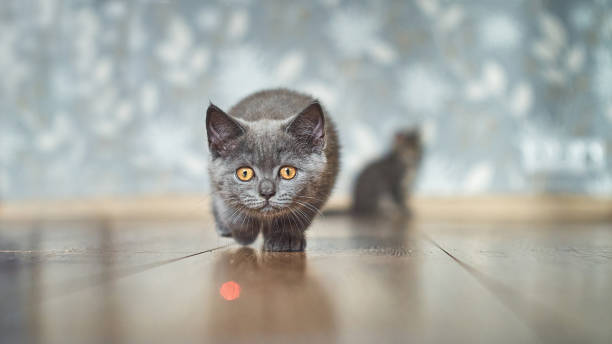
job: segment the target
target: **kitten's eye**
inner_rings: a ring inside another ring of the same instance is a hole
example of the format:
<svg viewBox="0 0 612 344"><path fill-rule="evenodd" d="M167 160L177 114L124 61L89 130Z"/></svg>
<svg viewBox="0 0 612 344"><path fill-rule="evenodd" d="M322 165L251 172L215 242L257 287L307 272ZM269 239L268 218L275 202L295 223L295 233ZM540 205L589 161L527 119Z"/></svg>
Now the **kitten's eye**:
<svg viewBox="0 0 612 344"><path fill-rule="evenodd" d="M288 180L293 179L296 173L296 168L295 168L291 166L284 166L280 169L279 173L282 178Z"/></svg>
<svg viewBox="0 0 612 344"><path fill-rule="evenodd" d="M254 172L252 168L248 167L241 167L236 170L236 174L238 178L242 181L248 181L252 179L254 175Z"/></svg>

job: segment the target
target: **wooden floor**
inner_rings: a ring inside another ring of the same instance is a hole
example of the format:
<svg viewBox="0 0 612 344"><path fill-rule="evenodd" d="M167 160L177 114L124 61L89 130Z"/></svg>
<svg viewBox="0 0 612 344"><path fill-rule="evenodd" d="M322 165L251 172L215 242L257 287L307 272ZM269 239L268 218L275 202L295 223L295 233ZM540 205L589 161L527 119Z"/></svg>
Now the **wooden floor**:
<svg viewBox="0 0 612 344"><path fill-rule="evenodd" d="M240 247L228 239L217 238L211 222L204 220L140 221L132 220L0 222L0 337L2 343L405 343L612 343L612 226L608 224L528 224L412 223L400 220L358 221L344 216L329 216L317 220L310 230L306 253L262 253L260 240L250 247Z"/></svg>

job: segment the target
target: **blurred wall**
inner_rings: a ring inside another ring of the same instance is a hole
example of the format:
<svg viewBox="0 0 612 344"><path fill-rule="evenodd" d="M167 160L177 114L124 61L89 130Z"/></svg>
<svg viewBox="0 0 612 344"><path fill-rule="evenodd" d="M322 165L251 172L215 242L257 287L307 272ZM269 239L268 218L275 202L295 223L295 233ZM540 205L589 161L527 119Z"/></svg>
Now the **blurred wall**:
<svg viewBox="0 0 612 344"><path fill-rule="evenodd" d="M606 196L612 193L612 1L425 1L213 1L40 1L8 0L0 2L0 198L5 199L80 197L119 194L204 193L207 189L204 112L209 100L226 109L246 94L262 88L286 86L318 96L339 124L343 146L343 169L337 192L345 195L361 165L388 148L390 134L399 126L421 125L428 147L418 186L419 193L443 195L500 193L572 192Z"/></svg>

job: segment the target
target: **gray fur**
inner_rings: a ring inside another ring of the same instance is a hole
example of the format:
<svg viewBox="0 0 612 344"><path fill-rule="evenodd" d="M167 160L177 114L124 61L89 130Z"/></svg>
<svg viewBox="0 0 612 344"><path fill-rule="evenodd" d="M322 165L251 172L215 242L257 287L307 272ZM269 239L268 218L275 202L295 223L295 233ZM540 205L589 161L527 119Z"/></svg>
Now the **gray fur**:
<svg viewBox="0 0 612 344"><path fill-rule="evenodd" d="M225 114L211 103L207 111L207 133L211 158L209 169L211 184L213 212L220 235L234 237L240 244L251 244L261 230L264 236L264 249L272 251L302 251L306 245L304 232L329 196L338 172L338 147L335 128L325 111L313 97L283 89L276 89L256 93L245 98ZM243 166L252 167L256 177L246 183L236 177L236 170ZM286 180L279 177L279 168L286 164L298 168L294 179ZM266 207L266 198L260 193L263 184L267 191L273 185L274 195L270 197Z"/></svg>
<svg viewBox="0 0 612 344"><path fill-rule="evenodd" d="M391 151L379 159L368 164L360 173L354 186L352 212L356 215L374 215L380 212L383 201L388 198L402 213L408 213L407 200L415 179L422 157L422 147L419 130L415 129L409 129L396 133Z"/></svg>

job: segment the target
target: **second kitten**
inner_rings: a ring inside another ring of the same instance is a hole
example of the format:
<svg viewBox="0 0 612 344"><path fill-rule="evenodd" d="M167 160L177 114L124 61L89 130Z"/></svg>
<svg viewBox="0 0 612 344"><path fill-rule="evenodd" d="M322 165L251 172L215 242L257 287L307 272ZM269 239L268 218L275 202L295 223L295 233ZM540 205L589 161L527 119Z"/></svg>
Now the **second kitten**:
<svg viewBox="0 0 612 344"><path fill-rule="evenodd" d="M352 212L356 215L373 215L379 213L385 200L390 200L400 212L404 213L408 212L407 200L419 167L422 156L422 147L419 129L409 129L395 134L392 150L381 158L367 165L359 175L354 186Z"/></svg>

